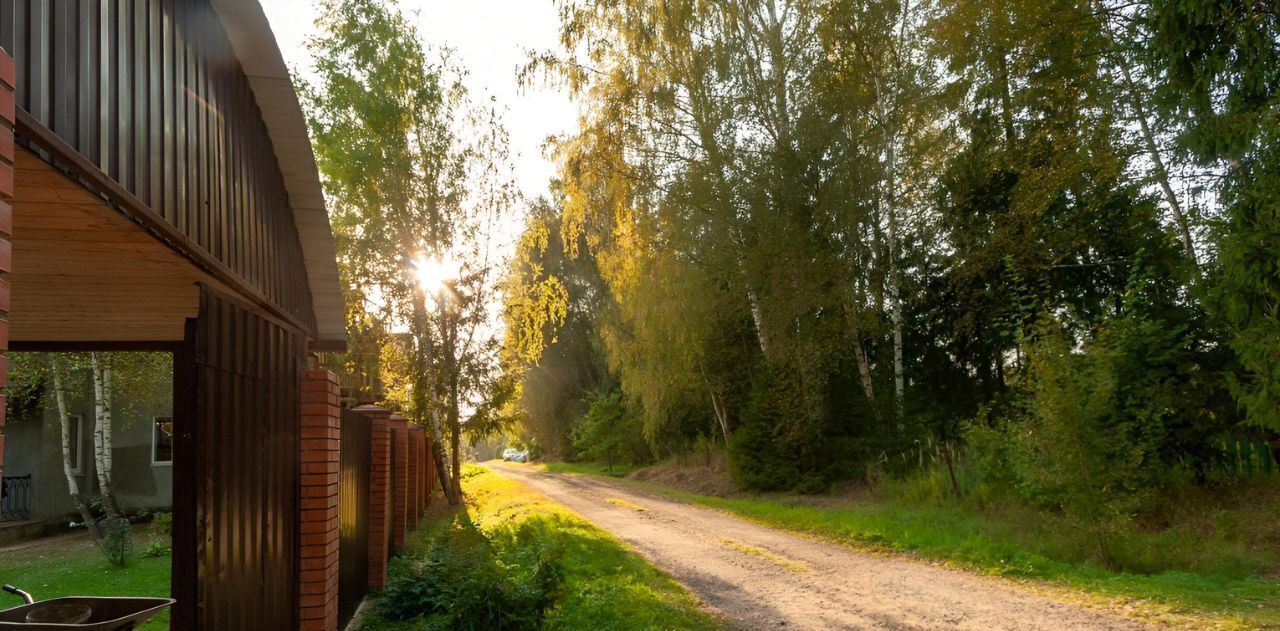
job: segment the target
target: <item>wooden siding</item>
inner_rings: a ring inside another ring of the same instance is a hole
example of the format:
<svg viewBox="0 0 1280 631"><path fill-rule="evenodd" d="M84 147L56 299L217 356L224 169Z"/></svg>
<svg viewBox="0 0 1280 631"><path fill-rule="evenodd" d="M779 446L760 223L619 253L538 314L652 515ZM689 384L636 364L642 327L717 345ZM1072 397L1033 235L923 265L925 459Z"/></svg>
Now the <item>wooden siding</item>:
<svg viewBox="0 0 1280 631"><path fill-rule="evenodd" d="M314 319L301 246L280 169L254 95L215 12L207 0L0 0L0 45L12 52L17 64L17 104L176 229L287 313L314 330Z"/></svg>
<svg viewBox="0 0 1280 631"><path fill-rule="evenodd" d="M14 306L9 314L10 338L16 343L182 341L184 318L195 317L198 307L198 281L231 291L161 242L141 230L130 219L108 207L107 203L26 149L19 147L15 153L15 192L13 220L13 260L15 273L9 275Z"/></svg>

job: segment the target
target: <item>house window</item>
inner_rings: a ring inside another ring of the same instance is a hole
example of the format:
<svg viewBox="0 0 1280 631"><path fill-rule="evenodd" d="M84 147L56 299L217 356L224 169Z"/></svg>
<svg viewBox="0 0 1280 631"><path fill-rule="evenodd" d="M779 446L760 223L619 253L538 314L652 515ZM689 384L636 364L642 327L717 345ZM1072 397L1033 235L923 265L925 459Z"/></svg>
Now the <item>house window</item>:
<svg viewBox="0 0 1280 631"><path fill-rule="evenodd" d="M67 418L68 420L68 445L69 451L68 455L72 468L72 474L79 475L82 471L82 426L83 416L79 414L69 414Z"/></svg>
<svg viewBox="0 0 1280 631"><path fill-rule="evenodd" d="M153 428L152 463L158 465L172 464L172 442L173 420L171 416L154 417Z"/></svg>

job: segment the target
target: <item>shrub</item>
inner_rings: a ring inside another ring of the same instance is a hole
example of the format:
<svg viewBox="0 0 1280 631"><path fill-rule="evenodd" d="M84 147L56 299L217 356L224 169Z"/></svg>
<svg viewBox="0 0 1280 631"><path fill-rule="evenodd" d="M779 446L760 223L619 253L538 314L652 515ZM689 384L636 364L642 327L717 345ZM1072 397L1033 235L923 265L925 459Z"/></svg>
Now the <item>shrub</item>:
<svg viewBox="0 0 1280 631"><path fill-rule="evenodd" d="M160 512L152 513L146 509L142 509L136 516L138 521L146 521L149 517L150 521L148 528L150 535L148 542L141 555L145 558L151 558L171 555L172 549L172 512Z"/></svg>
<svg viewBox="0 0 1280 631"><path fill-rule="evenodd" d="M487 536L469 524L456 523L430 536L424 545L409 554L393 559L389 568L387 586L378 601L376 614L387 619L408 621L427 629L539 629L547 612L559 598L564 580L559 551L546 548L536 536L522 529L509 536Z"/></svg>
<svg viewBox="0 0 1280 631"><path fill-rule="evenodd" d="M630 417L619 392L604 392L592 393L587 411L577 422L573 432L573 445L579 456L584 459L604 462L612 473L613 464L626 461L633 464L649 460L649 448L643 437L641 423Z"/></svg>
<svg viewBox="0 0 1280 631"><path fill-rule="evenodd" d="M1119 314L1108 319L1081 347L1051 321L1030 349L1029 380L1022 405L1012 406L1002 419L975 422L965 433L984 483L1007 487L1031 505L1061 511L1093 538L1100 561L1111 567L1117 566L1116 544L1142 506L1157 495L1175 463L1166 461L1172 426L1204 426L1184 397L1192 378L1187 373L1191 352L1184 327L1165 322L1145 300L1140 277L1125 298Z"/></svg>
<svg viewBox="0 0 1280 631"><path fill-rule="evenodd" d="M117 566L124 566L132 550L131 525L129 519L121 516L116 518L104 518L98 522L102 533L102 539L100 543L101 550L108 561Z"/></svg>
<svg viewBox="0 0 1280 631"><path fill-rule="evenodd" d="M754 374L750 396L729 444L730 472L737 483L746 489L764 491L794 491L800 493L821 493L830 489L832 482L866 473L872 448L865 431L871 427L866 408L853 400L861 396L843 379L826 379L818 384L809 383L783 368L762 368Z"/></svg>
<svg viewBox="0 0 1280 631"><path fill-rule="evenodd" d="M158 534L168 538L172 538L172 533L173 517L171 512L156 512L152 518L151 524L154 531Z"/></svg>
<svg viewBox="0 0 1280 631"><path fill-rule="evenodd" d="M141 554L142 557L147 558L161 557L170 555L172 551L172 546L169 540L157 537L153 537L148 542Z"/></svg>

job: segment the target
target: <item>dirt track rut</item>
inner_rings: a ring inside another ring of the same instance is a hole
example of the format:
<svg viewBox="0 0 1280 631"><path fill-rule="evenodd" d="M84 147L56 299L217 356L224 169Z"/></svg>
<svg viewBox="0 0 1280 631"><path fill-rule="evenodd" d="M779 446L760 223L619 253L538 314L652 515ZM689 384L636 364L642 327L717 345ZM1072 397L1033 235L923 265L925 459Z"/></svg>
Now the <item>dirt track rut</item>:
<svg viewBox="0 0 1280 631"><path fill-rule="evenodd" d="M589 476L547 473L522 465L501 464L493 469L534 488L623 540L686 587L712 611L736 628L967 630L1044 629L1135 630L1149 628L1107 613L1060 602L981 576L906 559L867 554L758 525L718 511L678 501L627 485Z"/></svg>

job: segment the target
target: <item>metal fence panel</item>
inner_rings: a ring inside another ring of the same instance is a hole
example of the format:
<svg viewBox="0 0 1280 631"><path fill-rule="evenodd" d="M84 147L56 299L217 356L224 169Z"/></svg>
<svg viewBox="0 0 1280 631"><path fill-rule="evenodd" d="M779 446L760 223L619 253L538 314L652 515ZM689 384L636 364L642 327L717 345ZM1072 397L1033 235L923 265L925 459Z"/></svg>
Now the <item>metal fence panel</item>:
<svg viewBox="0 0 1280 631"><path fill-rule="evenodd" d="M300 393L305 344L300 334L203 285L196 337L196 409L194 418L196 559L197 566L196 625L200 630L295 629L298 623L298 517Z"/></svg>
<svg viewBox="0 0 1280 631"><path fill-rule="evenodd" d="M372 467L371 448L372 431L370 418L343 408L341 422L341 438L339 492L339 627L343 628L353 615L367 591L368 579L368 537L370 476Z"/></svg>

